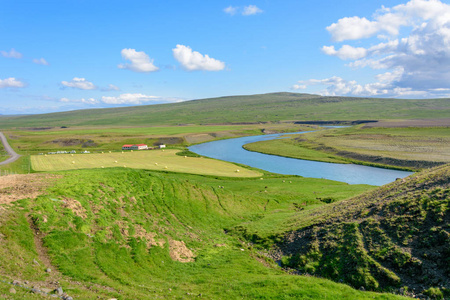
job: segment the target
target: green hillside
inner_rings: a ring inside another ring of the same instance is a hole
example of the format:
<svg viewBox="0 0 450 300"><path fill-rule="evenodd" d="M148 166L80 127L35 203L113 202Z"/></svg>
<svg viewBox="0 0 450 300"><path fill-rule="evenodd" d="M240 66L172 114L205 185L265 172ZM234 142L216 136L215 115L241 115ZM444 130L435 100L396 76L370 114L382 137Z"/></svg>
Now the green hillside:
<svg viewBox="0 0 450 300"><path fill-rule="evenodd" d="M414 100L340 97L335 97L290 93L273 93L269 94L225 97L188 101L179 103L116 108L83 110L27 116L5 117L0 118L0 128L19 127L33 127L90 125L127 125L140 126L190 124L207 124L253 122L270 122L300 120L347 120L370 119L426 119L447 118L450 114L450 101L446 99L418 99Z"/></svg>
<svg viewBox="0 0 450 300"><path fill-rule="evenodd" d="M162 173L139 170L128 170L118 168L67 172L56 175L35 175L33 181L41 177L52 182L45 192L35 199L25 199L0 206L0 294L11 300L10 283L16 281L15 291L17 299L39 299L42 293L54 294L53 290L58 287L75 299L199 299L309 299L326 297L330 299L401 299L393 295L358 291L346 285L315 277L293 276L284 272L274 262L263 255L247 241L232 233L236 226L257 221L261 224L267 219L266 231L278 231L285 217L297 214L294 204L302 201L305 212L324 204L316 198L318 190L324 196L333 194L340 200L372 188L323 180L283 176L265 176L265 180L220 178L181 174ZM17 188L21 191L28 187L21 184ZM2 189L2 196L12 190Z"/></svg>
<svg viewBox="0 0 450 300"><path fill-rule="evenodd" d="M367 290L401 290L405 293L422 294L435 298L450 297L450 208L450 165L444 165L411 176L404 180L400 180L349 200L339 201L328 205L306 218L298 221L300 229L290 232L272 253L272 257L281 261L284 266L298 270L302 274L311 274L347 283L357 288L363 287Z"/></svg>

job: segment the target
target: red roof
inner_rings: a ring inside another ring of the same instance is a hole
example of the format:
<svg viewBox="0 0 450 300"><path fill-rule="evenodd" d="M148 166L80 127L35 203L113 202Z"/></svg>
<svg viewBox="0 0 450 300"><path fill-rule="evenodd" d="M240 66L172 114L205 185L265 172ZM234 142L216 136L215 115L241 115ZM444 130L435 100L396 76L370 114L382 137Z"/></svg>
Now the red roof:
<svg viewBox="0 0 450 300"><path fill-rule="evenodd" d="M134 145L124 145L121 147L132 147Z"/></svg>

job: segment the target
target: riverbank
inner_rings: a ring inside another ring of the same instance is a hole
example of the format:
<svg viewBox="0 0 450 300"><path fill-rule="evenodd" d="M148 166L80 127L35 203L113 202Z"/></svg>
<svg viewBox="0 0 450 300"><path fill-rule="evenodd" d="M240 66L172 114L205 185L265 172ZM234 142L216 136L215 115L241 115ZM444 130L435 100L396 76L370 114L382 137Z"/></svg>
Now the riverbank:
<svg viewBox="0 0 450 300"><path fill-rule="evenodd" d="M364 126L357 127L334 129L309 133L299 136L293 136L286 138L243 145L246 150L269 154L308 160L338 163L349 163L395 169L415 171L441 165L450 162L450 127L418 128L414 127L400 128L371 128Z"/></svg>

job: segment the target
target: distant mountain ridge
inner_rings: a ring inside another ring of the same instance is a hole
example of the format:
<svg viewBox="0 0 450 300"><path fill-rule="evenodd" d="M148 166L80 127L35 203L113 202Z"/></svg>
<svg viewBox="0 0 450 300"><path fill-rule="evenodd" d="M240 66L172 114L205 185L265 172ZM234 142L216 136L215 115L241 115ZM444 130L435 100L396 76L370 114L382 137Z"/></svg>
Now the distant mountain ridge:
<svg viewBox="0 0 450 300"><path fill-rule="evenodd" d="M0 128L43 126L88 126L92 125L145 126L191 124L215 124L247 122L253 123L264 122L296 121L363 120L396 119L423 119L446 118L450 115L450 99L416 99L412 100L398 99L321 96L317 95L281 92L267 94L232 96L194 100L176 103L114 108L90 109L35 115L4 117L0 118Z"/></svg>

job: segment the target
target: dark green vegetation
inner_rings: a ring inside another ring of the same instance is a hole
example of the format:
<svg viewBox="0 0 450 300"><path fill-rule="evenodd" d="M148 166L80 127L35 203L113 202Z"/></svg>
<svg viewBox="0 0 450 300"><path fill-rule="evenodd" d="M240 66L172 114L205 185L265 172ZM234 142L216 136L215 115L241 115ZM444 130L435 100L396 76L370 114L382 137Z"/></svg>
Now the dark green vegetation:
<svg viewBox="0 0 450 300"><path fill-rule="evenodd" d="M298 219L300 229L286 235L278 250L273 252L273 256L281 260L284 266L296 269L302 274L307 273L347 283L357 288L362 287L369 290L395 290L412 291L429 295L432 293L450 297L450 236L449 232L450 210L450 165L445 165L413 175L404 180L400 180L352 199L336 202L323 207L308 219Z"/></svg>
<svg viewBox="0 0 450 300"><path fill-rule="evenodd" d="M35 127L39 128L89 125L100 125L153 126L187 124L214 124L252 122L271 122L301 120L336 120L381 119L430 119L447 118L450 112L450 101L446 99L428 99L414 100L339 97L324 97L316 95L288 93L273 93L271 94L224 97L183 102L179 103L118 108L96 109L27 116L5 117L0 119L0 128L21 127Z"/></svg>
<svg viewBox="0 0 450 300"><path fill-rule="evenodd" d="M416 170L436 166L450 162L450 127L408 127L404 128L398 127L391 128L369 127L362 125L354 127L317 131L290 138L259 142L245 145L248 150L284 156L304 159L338 163L355 163L403 168Z"/></svg>
<svg viewBox="0 0 450 300"><path fill-rule="evenodd" d="M322 204L313 192L320 191L322 196L333 194L339 200L366 190L367 186L352 186L335 182L283 176L267 175L264 180L256 179L241 180L190 175L119 169L105 169L59 173L63 176L44 194L33 200L19 200L0 210L0 279L8 281L19 280L43 287L57 280L68 294L79 299L113 298L134 299L188 299L201 297L207 299L309 299L326 297L332 299L396 299L395 295L361 292L344 285L313 277L293 276L284 272L271 260L260 254L252 244L233 232L240 224L245 226L254 222L267 223L265 230L275 233L282 231L284 217L297 215L299 202L305 212ZM0 283L0 293L7 294L10 286ZM17 287L23 298L35 298ZM263 240L270 242L274 236L268 234ZM53 272L44 272L50 262Z"/></svg>

